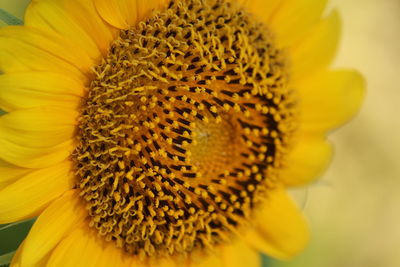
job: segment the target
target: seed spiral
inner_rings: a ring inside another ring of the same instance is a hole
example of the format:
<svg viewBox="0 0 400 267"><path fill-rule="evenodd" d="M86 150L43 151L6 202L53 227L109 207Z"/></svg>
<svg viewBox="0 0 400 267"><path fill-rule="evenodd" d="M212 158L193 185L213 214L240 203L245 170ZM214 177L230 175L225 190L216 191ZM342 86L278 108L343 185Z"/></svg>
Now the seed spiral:
<svg viewBox="0 0 400 267"><path fill-rule="evenodd" d="M91 83L80 117L77 138L77 145L72 155L74 161L77 185L88 208L90 223L107 241L113 241L127 252L142 257L190 252L196 249L211 248L220 243L229 241L236 229L245 223L268 188L273 185L282 159L285 155L295 124L294 114L295 98L287 84L288 74L283 53L274 47L273 39L268 29L233 1L211 0L190 0L186 1L171 1L165 9L155 13L148 19L129 29L120 31L118 38L112 44L108 54L94 70L95 77Z"/></svg>

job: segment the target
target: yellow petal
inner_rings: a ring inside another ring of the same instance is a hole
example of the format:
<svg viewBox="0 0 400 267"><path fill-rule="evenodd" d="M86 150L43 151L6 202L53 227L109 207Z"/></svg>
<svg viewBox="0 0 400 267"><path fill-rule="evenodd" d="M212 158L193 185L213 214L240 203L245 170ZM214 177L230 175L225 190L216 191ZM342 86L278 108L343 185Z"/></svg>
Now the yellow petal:
<svg viewBox="0 0 400 267"><path fill-rule="evenodd" d="M21 168L6 162L2 160L0 160L0 190L6 186L7 185L13 182L24 175L25 174L31 171L31 169Z"/></svg>
<svg viewBox="0 0 400 267"><path fill-rule="evenodd" d="M332 153L332 146L325 140L323 136L319 137L311 136L303 136L298 138L296 143L288 155L281 170L280 175L283 182L288 186L296 186L305 184L310 182L319 176L327 167L331 159Z"/></svg>
<svg viewBox="0 0 400 267"><path fill-rule="evenodd" d="M41 130L54 130L59 128L57 127L71 126L75 126L77 123L77 117L79 113L77 111L51 106L53 107L42 107L23 110L14 111L1 116L1 121L0 125L9 127L14 129L25 130L30 130L34 131Z"/></svg>
<svg viewBox="0 0 400 267"><path fill-rule="evenodd" d="M166 8L170 1L168 0L136 0L137 12L137 14L136 23L142 21L146 20L152 13L155 10L160 10L164 8Z"/></svg>
<svg viewBox="0 0 400 267"><path fill-rule="evenodd" d="M122 249L115 246L114 242L105 242L101 237L97 237L97 233L87 227L82 226L72 232L63 240L57 246L52 253L52 254L47 265L49 267L60 267L58 266L73 267L79 266L86 267L105 267L116 266L120 267L137 266L143 266L141 265L131 265L132 257L125 253L124 253Z"/></svg>
<svg viewBox="0 0 400 267"><path fill-rule="evenodd" d="M101 0L95 0L95 4L99 14L106 21L111 25L117 28L122 29L126 29L137 24L139 22L143 20L151 15L152 11L159 10L169 2L165 0Z"/></svg>
<svg viewBox="0 0 400 267"><path fill-rule="evenodd" d="M334 129L347 121L359 110L364 95L365 87L365 82L363 77L356 71L331 71L327 72L321 72L313 76L299 84L299 97L300 101L299 106L301 110L301 120L302 130L308 132L320 132Z"/></svg>
<svg viewBox="0 0 400 267"><path fill-rule="evenodd" d="M240 267L244 266L251 267L261 267L261 258L259 253L242 240L236 240L231 244L224 244L216 247L214 251L209 253L205 253L201 256L192 257L189 266L192 267ZM181 264L177 264L177 266L182 266L182 262Z"/></svg>
<svg viewBox="0 0 400 267"><path fill-rule="evenodd" d="M30 168L43 168L48 167L61 162L69 157L74 148L73 140L69 140L58 145L50 147L35 148L22 146L0 138L0 159L21 167Z"/></svg>
<svg viewBox="0 0 400 267"><path fill-rule="evenodd" d="M48 253L68 234L79 225L81 224L87 215L87 212L84 206L82 205L78 190L69 190L49 205L37 219L25 240L24 250L21 258L22 266L32 266L36 265L43 260Z"/></svg>
<svg viewBox="0 0 400 267"><path fill-rule="evenodd" d="M94 256L86 251L85 251L88 241L87 233L78 228L70 233L70 234L59 243L52 253L46 266L48 267L65 266L65 267L72 266L79 266L83 267L82 259L88 257ZM93 262L96 263L97 259L93 257ZM86 256L83 252L87 252ZM93 265L87 265L90 266L95 266Z"/></svg>
<svg viewBox="0 0 400 267"><path fill-rule="evenodd" d="M297 208L293 201L289 197L282 187L278 187L270 192L263 208L258 216L254 229L249 230L244 237L247 242L256 249L272 257L280 259L290 259L301 251L307 243L309 238L309 234L307 224L304 218Z"/></svg>
<svg viewBox="0 0 400 267"><path fill-rule="evenodd" d="M103 53L103 57L107 53L110 43L113 39L116 31L109 26L101 19L96 10L94 5L93 0L33 0L26 10L24 21L26 25L58 33L67 39L73 42L83 49L93 60L98 60Z"/></svg>
<svg viewBox="0 0 400 267"><path fill-rule="evenodd" d="M19 246L15 254L14 255L10 264L11 267L21 267L21 255L24 248L24 242L25 244L24 240Z"/></svg>
<svg viewBox="0 0 400 267"><path fill-rule="evenodd" d="M71 141L74 135L75 128L71 126L60 127L55 130L45 130L33 131L29 130L25 131L18 130L0 125L0 138L6 142L10 142L19 146L23 146L29 148L38 148L36 149L44 148L48 148L62 144Z"/></svg>
<svg viewBox="0 0 400 267"><path fill-rule="evenodd" d="M78 46L74 45L66 39L56 34L50 34L33 28L17 26L9 26L0 29L0 69L5 73L27 71L49 71L66 74L72 77L77 77L77 79L86 80L86 75L89 71L93 63L89 58Z"/></svg>
<svg viewBox="0 0 400 267"><path fill-rule="evenodd" d="M273 32L276 37L276 41L280 47L286 47L301 37L312 28L311 27L319 21L322 13L328 0L286 0L284 1L280 1L280 5L270 20L267 25ZM268 6L264 1L263 0L263 5Z"/></svg>
<svg viewBox="0 0 400 267"><path fill-rule="evenodd" d="M81 101L81 97L85 93L84 85L78 81L64 75L48 72L24 72L22 73L12 73L0 75L0 109L7 111L7 112L19 109L24 109L42 106L57 106L72 109L76 109Z"/></svg>
<svg viewBox="0 0 400 267"><path fill-rule="evenodd" d="M181 259L174 257L162 257L164 258L159 258L154 260L154 262L152 261L147 264L145 266L141 266L144 264L142 264L136 259L134 259L133 258L131 267L191 267L190 264L187 263Z"/></svg>
<svg viewBox="0 0 400 267"><path fill-rule="evenodd" d="M319 23L303 38L291 45L288 52L292 67L291 80L296 81L309 77L313 72L325 68L330 64L336 53L338 43L340 35L340 21L338 11L333 11L328 17Z"/></svg>
<svg viewBox="0 0 400 267"><path fill-rule="evenodd" d="M0 223L8 223L36 216L53 200L72 187L74 183L74 177L71 172L72 167L70 162L64 162L51 167L30 172L15 182L9 185L0 191Z"/></svg>
<svg viewBox="0 0 400 267"><path fill-rule="evenodd" d="M12 267L24 267L28 265L22 264L21 257L23 254L25 250L25 241L23 241L20 245L16 252L16 253L13 258L10 265ZM34 264L29 265L29 267L41 267L45 266L45 265L48 260L48 255L44 257L43 257L41 261Z"/></svg>
<svg viewBox="0 0 400 267"><path fill-rule="evenodd" d="M280 0L268 0L268 3L265 2L265 0L240 0L239 3L243 5L243 7L247 8L248 11L256 16L259 20L263 22L267 25L270 25L274 15L278 12L277 11L284 1Z"/></svg>
<svg viewBox="0 0 400 267"><path fill-rule="evenodd" d="M246 243L242 241L237 241L231 245L223 247L223 267L242 267L244 266L249 267L261 267L261 258L260 254L256 250L252 248Z"/></svg>
<svg viewBox="0 0 400 267"><path fill-rule="evenodd" d="M189 265L191 267L225 267L222 256L218 253L214 255L212 254L204 255L204 257L200 258L192 259L192 260Z"/></svg>
<svg viewBox="0 0 400 267"><path fill-rule="evenodd" d="M30 148L41 148L55 146L68 141L72 139L74 134L78 113L77 111L54 107L41 107L39 108L20 110L8 113L0 117L0 142L2 140Z"/></svg>
<svg viewBox="0 0 400 267"><path fill-rule="evenodd" d="M95 5L98 12L103 19L111 25L117 28L122 29L128 29L131 24L132 26L136 19L137 15L136 6L136 1L132 0L119 0L121 1L113 0L95 0Z"/></svg>

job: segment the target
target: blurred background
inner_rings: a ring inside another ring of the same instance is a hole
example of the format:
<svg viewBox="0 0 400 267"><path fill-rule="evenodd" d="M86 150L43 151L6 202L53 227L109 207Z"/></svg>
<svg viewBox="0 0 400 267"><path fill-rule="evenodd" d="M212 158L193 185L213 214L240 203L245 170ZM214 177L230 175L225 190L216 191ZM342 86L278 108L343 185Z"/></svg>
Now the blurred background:
<svg viewBox="0 0 400 267"><path fill-rule="evenodd" d="M293 194L299 202L310 222L312 234L311 241L305 252L290 262L281 262L265 258L266 266L279 267L400 267L400 0L330 0L330 8L337 7L340 11L344 25L341 45L334 66L338 68L356 68L364 74L368 83L367 94L362 110L354 120L330 136L330 140L335 144L335 154L331 166L320 180L306 189L293 190ZM20 18L23 18L24 9L30 0L0 0L0 7ZM0 249L5 247L5 239L0 241Z"/></svg>
<svg viewBox="0 0 400 267"><path fill-rule="evenodd" d="M330 6L339 8L342 17L343 25L342 41L334 67L350 67L358 69L367 79L367 95L361 111L356 118L329 137L335 148L335 154L331 165L320 181L310 187L304 195L304 211L311 224L312 238L309 246L304 253L297 257L294 261L285 263L275 262L271 266L276 267L392 267L400 266L400 0L330 0Z"/></svg>

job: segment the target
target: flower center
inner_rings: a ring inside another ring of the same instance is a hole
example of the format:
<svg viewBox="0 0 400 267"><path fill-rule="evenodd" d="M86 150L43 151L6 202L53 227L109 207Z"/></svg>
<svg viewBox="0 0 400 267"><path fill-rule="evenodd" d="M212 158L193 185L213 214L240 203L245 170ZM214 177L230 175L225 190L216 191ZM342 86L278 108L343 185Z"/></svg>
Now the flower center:
<svg viewBox="0 0 400 267"><path fill-rule="evenodd" d="M78 184L83 199L87 202L91 223L106 240L112 240L128 252L142 257L190 252L196 249L210 248L230 239L235 229L246 221L263 193L276 177L276 170L285 151L293 126L293 96L287 85L287 75L282 53L274 47L272 39L267 29L234 3L220 0L171 1L168 7L130 29L122 30L111 46L108 56L95 69L95 74L83 109L78 131L78 144L73 154Z"/></svg>

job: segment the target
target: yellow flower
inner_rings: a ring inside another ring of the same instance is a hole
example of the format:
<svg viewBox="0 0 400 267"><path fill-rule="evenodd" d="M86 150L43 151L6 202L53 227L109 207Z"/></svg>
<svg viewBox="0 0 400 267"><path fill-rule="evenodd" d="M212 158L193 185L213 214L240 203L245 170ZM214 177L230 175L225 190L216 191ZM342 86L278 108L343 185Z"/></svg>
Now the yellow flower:
<svg viewBox="0 0 400 267"><path fill-rule="evenodd" d="M0 28L0 108L9 112L0 118L0 224L39 216L13 260L12 266L260 266L259 251L283 260L292 257L304 247L309 237L305 220L285 191L289 187L310 183L325 168L331 155L331 146L325 139L327 133L344 122L356 112L360 104L364 86L362 77L355 71L328 69L337 47L340 28L338 14L334 11L321 19L326 0L303 0L174 0L33 0L26 12L25 25Z"/></svg>

